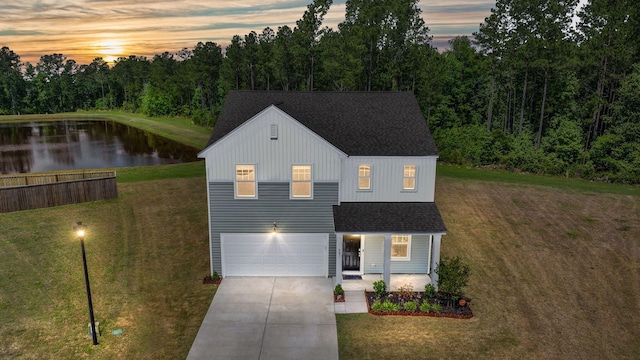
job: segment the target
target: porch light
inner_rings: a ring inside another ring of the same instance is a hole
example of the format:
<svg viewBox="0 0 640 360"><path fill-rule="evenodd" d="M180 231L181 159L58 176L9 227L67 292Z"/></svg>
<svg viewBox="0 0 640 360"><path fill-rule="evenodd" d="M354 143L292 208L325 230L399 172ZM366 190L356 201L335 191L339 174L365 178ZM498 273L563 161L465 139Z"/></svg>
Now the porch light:
<svg viewBox="0 0 640 360"><path fill-rule="evenodd" d="M272 234L273 232L274 234L277 233L278 230L276 222L273 222Z"/></svg>

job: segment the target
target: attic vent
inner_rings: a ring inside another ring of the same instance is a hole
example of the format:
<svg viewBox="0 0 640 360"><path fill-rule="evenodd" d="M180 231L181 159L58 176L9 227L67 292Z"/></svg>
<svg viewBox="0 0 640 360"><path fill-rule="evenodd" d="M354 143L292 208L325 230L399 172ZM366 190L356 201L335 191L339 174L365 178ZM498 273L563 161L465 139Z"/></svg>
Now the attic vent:
<svg viewBox="0 0 640 360"><path fill-rule="evenodd" d="M271 124L271 128L270 135L271 140L277 140L278 138L278 125L276 124Z"/></svg>

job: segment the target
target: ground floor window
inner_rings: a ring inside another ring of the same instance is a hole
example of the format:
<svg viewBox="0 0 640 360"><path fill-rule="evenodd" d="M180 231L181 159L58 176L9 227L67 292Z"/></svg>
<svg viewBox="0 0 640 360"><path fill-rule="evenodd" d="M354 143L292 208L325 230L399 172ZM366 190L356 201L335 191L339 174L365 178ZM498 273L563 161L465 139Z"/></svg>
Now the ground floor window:
<svg viewBox="0 0 640 360"><path fill-rule="evenodd" d="M392 235L391 240L391 260L410 260L410 255L411 235Z"/></svg>

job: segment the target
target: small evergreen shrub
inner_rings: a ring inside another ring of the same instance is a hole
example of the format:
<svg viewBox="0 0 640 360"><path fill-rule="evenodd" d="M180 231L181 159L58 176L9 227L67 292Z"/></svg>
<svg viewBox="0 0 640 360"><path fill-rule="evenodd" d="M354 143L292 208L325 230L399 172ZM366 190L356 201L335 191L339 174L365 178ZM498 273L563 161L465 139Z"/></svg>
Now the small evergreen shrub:
<svg viewBox="0 0 640 360"><path fill-rule="evenodd" d="M438 312L442 311L442 305L438 304L434 304L433 303L432 308L434 312Z"/></svg>
<svg viewBox="0 0 640 360"><path fill-rule="evenodd" d="M436 296L436 291L435 287L431 284L430 283L425 285L423 296L424 299L429 300L434 299Z"/></svg>
<svg viewBox="0 0 640 360"><path fill-rule="evenodd" d="M373 283L374 290L376 294L379 297L383 297L385 294L386 296L386 283L383 281L385 280L378 280Z"/></svg>
<svg viewBox="0 0 640 360"><path fill-rule="evenodd" d="M451 258L447 257L443 257L435 270L435 272L439 275L438 282L438 287L440 291L454 295L461 296L463 293L463 288L467 285L469 276L471 271L469 265L465 264L460 257L455 257Z"/></svg>
<svg viewBox="0 0 640 360"><path fill-rule="evenodd" d="M214 271L211 277L213 281L217 281L220 280L220 277L218 273Z"/></svg>
<svg viewBox="0 0 640 360"><path fill-rule="evenodd" d="M336 295L344 295L344 291L340 283L335 286L334 293Z"/></svg>

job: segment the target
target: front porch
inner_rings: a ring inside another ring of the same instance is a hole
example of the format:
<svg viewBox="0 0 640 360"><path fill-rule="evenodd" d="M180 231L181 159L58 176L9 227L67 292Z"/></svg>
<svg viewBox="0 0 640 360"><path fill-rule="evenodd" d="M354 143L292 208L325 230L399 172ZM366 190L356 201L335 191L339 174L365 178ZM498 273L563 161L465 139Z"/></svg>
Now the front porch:
<svg viewBox="0 0 640 360"><path fill-rule="evenodd" d="M361 280L342 280L342 286L345 291L345 302L338 303L334 303L334 310L336 314L361 313L367 313L368 311L364 291L373 291L373 282L384 279L382 274L363 274ZM386 286L389 291L396 291L400 286L411 285L414 291L424 291L425 285L431 283L431 278L425 274L392 274L390 284ZM337 278L333 278L333 286L338 285Z"/></svg>
<svg viewBox="0 0 640 360"><path fill-rule="evenodd" d="M413 285L415 290L422 290L425 285L423 281L429 282L437 288L438 275L435 271L440 260L441 237L446 233L446 228L435 203L431 202L418 203L354 202L341 204L333 207L334 223L336 238L335 284L343 284L343 288L350 287L373 289L373 282L380 279L385 281L389 290L394 290L406 283ZM342 278L348 274L359 274L363 276L362 282L352 285ZM411 280L415 280L417 284L411 284Z"/></svg>
<svg viewBox="0 0 640 360"><path fill-rule="evenodd" d="M387 286L387 291L396 291L400 286L411 285L414 291L424 291L425 285L431 283L431 279L429 275L423 274L390 274L391 281ZM379 280L383 280L383 274L361 274L362 280L342 280L342 288L346 291L373 291L373 283ZM334 286L337 285L336 278L334 278Z"/></svg>

